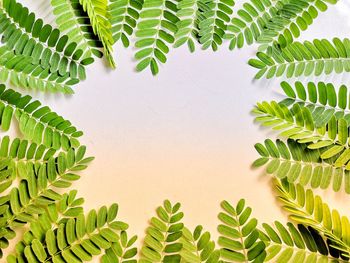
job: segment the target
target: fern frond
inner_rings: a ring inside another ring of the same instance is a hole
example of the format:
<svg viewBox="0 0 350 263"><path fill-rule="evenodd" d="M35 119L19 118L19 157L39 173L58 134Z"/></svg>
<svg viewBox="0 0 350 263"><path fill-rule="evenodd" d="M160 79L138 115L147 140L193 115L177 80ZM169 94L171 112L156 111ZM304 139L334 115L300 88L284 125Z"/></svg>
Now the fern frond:
<svg viewBox="0 0 350 263"><path fill-rule="evenodd" d="M258 42L267 45L272 43L283 48L292 43L294 39L299 37L302 31L305 31L313 22L318 16L320 12L324 12L328 9L328 5L335 5L339 0L287 0L284 4L272 18L266 23L265 28L258 38Z"/></svg>
<svg viewBox="0 0 350 263"><path fill-rule="evenodd" d="M233 13L233 8L235 4L235 0L202 0L203 4L200 5L200 10L203 14L200 20L199 25L199 38L200 42L203 46L203 49L208 49L210 46L214 52L217 50L218 46L222 44L224 35L227 28L227 24L230 22L232 13Z"/></svg>
<svg viewBox="0 0 350 263"><path fill-rule="evenodd" d="M140 60L136 67L137 71L142 71L149 66L153 75L156 75L159 71L159 67L158 63L165 63L167 60L166 55L169 51L168 45L174 43L174 35L177 30L176 24L179 20L176 16L177 7L173 0L144 0L143 7L140 13L140 22L138 22L137 27L136 36L138 39L134 46L140 50L135 55L135 59Z"/></svg>
<svg viewBox="0 0 350 263"><path fill-rule="evenodd" d="M200 263L204 262L209 263L215 263L219 262L220 256L220 251L215 248L215 242L211 240L211 236L209 232L203 232L203 226L197 226L193 232L193 233L185 227L183 229L183 235L180 240L183 247L180 254L184 262L191 263Z"/></svg>
<svg viewBox="0 0 350 263"><path fill-rule="evenodd" d="M349 141L349 126L346 120L341 118L338 121L333 115L327 125L320 127L316 127L313 118L309 109L298 104L294 104L292 108L288 110L288 107L283 104L263 102L258 104L257 108L253 112L258 115L255 120L262 123L262 125L271 127L275 130L281 131L280 135L283 137L290 138L299 142L300 143L308 143L308 149L327 149L321 155L321 159L337 158L334 162L335 167L341 167L345 165L345 169L349 170L350 166L349 162L350 158Z"/></svg>
<svg viewBox="0 0 350 263"><path fill-rule="evenodd" d="M256 42L259 38L266 28L266 26L272 18L277 15L278 11L283 7L284 3L281 1L273 2L269 0L251 0L251 1L244 3L242 8L238 10L230 22L227 26L227 31L224 37L230 41L230 49L241 48L245 45L250 45Z"/></svg>
<svg viewBox="0 0 350 263"><path fill-rule="evenodd" d="M102 44L99 40L94 33L87 14L84 11L78 0L51 0L51 5L53 8L53 12L56 18L56 23L61 32L65 34L69 37L69 42L75 42L83 52L82 57L86 58L94 55L97 57L101 58L103 54L99 49L102 48Z"/></svg>
<svg viewBox="0 0 350 263"><path fill-rule="evenodd" d="M338 191L343 187L346 193L350 194L350 186L349 182L350 176L349 171L345 170L345 167L336 167L334 164L334 160L322 160L321 156L322 152L318 149L314 150L307 148L308 144L300 144L292 140L288 140L286 144L282 140L277 140L275 144L270 140L265 140L264 144L256 144L255 147L261 157L254 162L253 167L265 166L267 174L272 174L280 179L286 178L291 183L298 183L303 186L309 185L313 188L327 189L331 184L334 191Z"/></svg>
<svg viewBox="0 0 350 263"><path fill-rule="evenodd" d="M290 215L290 219L296 222L313 228L329 239L329 246L338 252L341 251L341 258L348 260L349 259L350 245L350 234L348 230L350 229L350 223L348 218L344 216L340 216L338 211L334 209L330 210L329 206L323 202L320 196L316 195L309 189L305 190L301 185L296 185L290 184L285 181L280 182L276 180L275 182L279 200L283 205L283 209L287 211Z"/></svg>
<svg viewBox="0 0 350 263"><path fill-rule="evenodd" d="M77 130L71 123L55 113L51 111L49 107L40 105L42 104L38 101L33 101L30 96L23 96L19 93L11 89L7 89L2 83L0 86L0 116L1 128L5 131L9 130L11 124L11 120L15 117L19 124L20 131L22 132L26 139L30 140L38 144L43 144L47 147L57 150L61 148L67 150L73 147L78 147L80 144L77 138L82 136L82 132Z"/></svg>
<svg viewBox="0 0 350 263"><path fill-rule="evenodd" d="M181 220L183 217L183 213L179 211L181 205L177 203L173 206L167 199L162 207L161 205L157 210L157 217L153 217L150 221L150 225L146 231L146 236L144 240L144 244L141 250L141 258L138 262L143 263L170 262L180 262L181 258L180 254L182 247L180 240L182 236L182 231L184 226Z"/></svg>
<svg viewBox="0 0 350 263"><path fill-rule="evenodd" d="M256 78L267 77L265 78L279 77L285 74L287 78L313 75L318 76L324 73L324 74L328 75L334 72L338 74L350 71L350 40L346 38L343 41L338 38L334 38L332 42L325 39L320 40L316 39L312 42L308 41L302 42L294 42L282 49L274 47L270 48L267 52L257 52L257 59L250 59L248 64L260 70L255 77Z"/></svg>
<svg viewBox="0 0 350 263"><path fill-rule="evenodd" d="M263 262L264 258L266 257L265 246L264 242L260 240L257 228L258 221L254 218L250 218L252 210L250 207L246 207L244 199L241 199L234 208L228 201L222 201L221 206L223 210L219 215L221 223L218 227L218 230L220 234L218 241L218 245L221 247L220 252L222 262Z"/></svg>
<svg viewBox="0 0 350 263"><path fill-rule="evenodd" d="M24 171L20 178L19 187L12 187L8 195L1 197L5 200L0 206L6 210L2 215L0 221L4 223L3 227L13 227L25 225L28 222L32 222L36 215L41 214L45 212L44 207L61 199L61 195L57 193L55 189L60 188L66 188L70 187L72 183L80 178L77 172L86 168L88 163L91 162L92 158L84 158L86 149L83 146L76 150L71 149L66 153L61 152L57 157L50 157L46 162L39 164L28 163L23 167Z"/></svg>
<svg viewBox="0 0 350 263"><path fill-rule="evenodd" d="M32 57L33 64L40 64L44 68L50 68L50 73L54 73L64 77L68 74L72 78L85 79L85 66L93 62L93 58L88 57L82 60L83 51L77 48L77 44L73 42L67 45L68 41L68 36L61 36L59 29L53 29L51 25L44 24L42 19L36 19L34 13L29 13L29 10L14 0L4 0L3 3L4 8L0 10L0 35L2 35L2 40L8 48L15 50L15 54L20 54Z"/></svg>
<svg viewBox="0 0 350 263"><path fill-rule="evenodd" d="M68 74L61 76L56 73L50 73L50 68L43 69L41 65L33 64L33 58L29 56L17 55L13 51L8 49L5 45L0 48L0 81L4 83L8 83L17 87L21 87L21 88L38 90L42 91L59 92L70 94L74 93L74 92L71 86L77 84L80 80L70 78Z"/></svg>
<svg viewBox="0 0 350 263"><path fill-rule="evenodd" d="M60 200L55 203L48 205L43 214L40 214L36 220L30 223L30 229L26 231L23 235L22 240L16 244L16 256L20 262L25 262L24 248L32 243L33 239L45 240L46 232L52 229L59 227L60 224L65 223L71 218L75 218L82 214L83 214L83 208L80 206L84 203L84 199L80 198L76 198L77 191L73 190L68 193L65 193Z"/></svg>
<svg viewBox="0 0 350 263"><path fill-rule="evenodd" d="M317 83L309 82L306 86L300 82L295 82L294 87L286 82L282 82L281 86L285 94L288 98L282 101L281 103L289 107L296 103L308 108L311 111L316 127L321 127L327 124L333 116L338 120L343 118L350 124L350 111L346 108L350 104L348 101L350 97L347 87L343 85L336 89L332 83L327 83L321 82Z"/></svg>
<svg viewBox="0 0 350 263"><path fill-rule="evenodd" d="M125 47L129 47L130 43L130 36L132 36L138 20L140 11L142 8L143 0L111 0L108 7L109 17L110 22L112 27L112 31L114 43L120 40Z"/></svg>
<svg viewBox="0 0 350 263"><path fill-rule="evenodd" d="M328 246L321 235L311 227L306 228L305 226L300 224L296 227L293 223L288 222L286 226L275 220L274 226L267 224L263 224L263 238L267 246L266 250L267 254L265 262L281 262L285 263L302 262L341 262L329 254Z"/></svg>
<svg viewBox="0 0 350 263"><path fill-rule="evenodd" d="M108 0L79 0L80 4L83 6L83 10L87 13L90 19L90 22L92 26L94 34L98 36L103 45L104 49L104 53L111 67L114 68L116 67L115 62L113 56L113 42L114 44L111 28L111 24L108 18Z"/></svg>
<svg viewBox="0 0 350 263"><path fill-rule="evenodd" d="M174 47L176 48L181 46L187 43L189 49L191 53L195 51L195 42L198 42L198 29L199 31L198 25L200 14L199 8L200 4L200 0L180 0L177 6L178 10L176 14L179 19L176 25L178 29L175 35L175 40Z"/></svg>
<svg viewBox="0 0 350 263"><path fill-rule="evenodd" d="M89 261L95 256L101 254L101 250L110 248L112 243L119 241L119 236L118 231L128 227L123 222L116 221L117 211L117 205L115 204L108 209L105 207L101 207L98 212L91 210L86 217L82 214L74 218L69 218L66 223L61 223L58 228L48 230L45 235L45 239L41 240L37 239L33 239L30 244L23 248L23 251L20 251L28 262L36 262L32 260L37 260L43 262L76 262ZM21 262L19 258L14 255L10 255L7 259L9 263Z"/></svg>
<svg viewBox="0 0 350 263"><path fill-rule="evenodd" d="M118 242L112 243L111 247L106 250L105 249L105 254L102 256L101 261L103 263L112 263L119 262L136 263L137 261L135 257L137 253L137 249L134 245L137 239L137 236L133 236L129 240L126 231L121 231L120 236L120 238Z"/></svg>

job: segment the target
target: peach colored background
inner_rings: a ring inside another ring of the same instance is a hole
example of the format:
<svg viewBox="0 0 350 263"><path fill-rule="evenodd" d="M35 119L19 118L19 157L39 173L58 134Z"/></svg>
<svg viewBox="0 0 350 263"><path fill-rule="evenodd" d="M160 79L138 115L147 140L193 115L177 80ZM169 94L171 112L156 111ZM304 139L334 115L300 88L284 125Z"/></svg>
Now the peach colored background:
<svg viewBox="0 0 350 263"><path fill-rule="evenodd" d="M153 78L149 72L134 73L133 48L126 50L117 44L115 56L118 64L117 70L113 72L105 68L102 62L98 61L88 68L88 80L76 86L76 93L73 97L33 94L69 120L86 133L81 142L87 145L89 154L97 158L74 186L85 199L87 209L115 202L120 204L120 218L130 224L130 233L139 235L141 240L149 218L154 215L154 210L166 198L182 202L185 215L185 222L190 228L200 223L215 234L220 201L224 199L235 202L242 198L246 198L249 205L253 207L254 213L261 221L286 220L275 201L269 182L270 177L262 176L262 171L252 171L249 166L257 156L253 147L254 143L261 142L268 136L274 138L275 134L259 128L253 121L250 111L257 101L279 99L278 81L252 81L255 71L247 65L247 60L253 56L256 47L250 47L240 51L230 52L225 44L216 54L210 51L198 51L191 55L186 48L174 50L170 53L167 64L161 67L159 76ZM331 7L328 13L322 14L315 24L302 36L307 40L317 37L350 36L349 0L342 0L338 7ZM48 23L53 21L48 0L44 1L22 0L26 5L39 12ZM349 204L349 197L329 191L324 193L331 204L345 212ZM350 76L321 78L321 79L350 84Z"/></svg>

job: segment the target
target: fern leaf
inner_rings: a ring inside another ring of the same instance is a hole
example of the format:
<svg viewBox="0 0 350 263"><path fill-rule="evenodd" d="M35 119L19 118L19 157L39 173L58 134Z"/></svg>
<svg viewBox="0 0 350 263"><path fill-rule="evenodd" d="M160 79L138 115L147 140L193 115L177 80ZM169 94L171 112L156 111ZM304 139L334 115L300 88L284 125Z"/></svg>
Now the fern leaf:
<svg viewBox="0 0 350 263"><path fill-rule="evenodd" d="M120 238L118 242L112 243L111 247L106 250L105 249L105 253L102 257L101 262L104 263L127 262L130 263L136 263L137 261L135 257L137 253L137 248L133 246L137 239L137 236L133 236L129 240L126 231L121 231L120 236Z"/></svg>
<svg viewBox="0 0 350 263"><path fill-rule="evenodd" d="M56 157L51 157L45 163L38 165L29 163L22 169L25 169L24 178L21 179L18 187L12 187L10 193L3 197L3 202L0 206L4 211L0 218L3 223L1 226L2 231L6 231L15 227L22 226L29 222L35 221L35 216L44 213L47 206L61 200L61 195L54 190L58 188L66 188L70 187L72 183L81 177L76 172L85 168L92 158L84 158L85 151L85 147L81 147L75 151L72 149L66 154L62 152Z"/></svg>
<svg viewBox="0 0 350 263"><path fill-rule="evenodd" d="M133 34L135 28L139 17L139 13L142 8L143 0L112 0L109 4L108 9L110 22L112 26L112 31L114 43L118 42L120 40L125 47L129 47L130 43L130 38Z"/></svg>
<svg viewBox="0 0 350 263"><path fill-rule="evenodd" d="M295 38L297 38L300 36L301 32L307 30L308 28L318 16L320 12L324 12L328 9L328 5L332 5L336 4L339 0L289 0L279 9L277 14L273 16L267 24L266 22L265 28L261 34L258 38L258 42L264 44L269 44L273 43L283 48L287 46L293 42Z"/></svg>
<svg viewBox="0 0 350 263"><path fill-rule="evenodd" d="M298 183L303 186L307 186L309 185L313 188L327 189L328 187L332 186L334 191L339 191L343 187L346 193L350 194L349 176L349 172L345 170L345 167L338 167L334 164L334 160L322 160L321 156L322 152L319 150L308 149L306 144L300 144L292 140L288 140L286 144L282 140L277 140L275 144L270 140L265 140L264 145L259 143L254 146L261 156L261 157L254 162L253 166L256 167L265 166L267 174L271 174L280 179L286 178L290 183Z"/></svg>
<svg viewBox="0 0 350 263"><path fill-rule="evenodd" d="M316 127L321 127L327 124L333 116L338 120L343 118L350 124L350 112L347 108L350 95L346 86L342 85L337 90L332 83L326 83L322 82L316 83L310 82L306 85L304 85L300 82L295 82L294 87L286 82L282 82L281 86L287 98L284 101L280 102L289 107L292 105L297 103L307 108L311 111Z"/></svg>
<svg viewBox="0 0 350 263"><path fill-rule="evenodd" d="M293 262L340 262L329 253L329 247L319 233L311 227L306 228L304 225L295 226L290 222L285 226L276 220L273 227L267 224L263 224L263 234L267 248L266 250L267 254L265 262L286 262L284 263Z"/></svg>
<svg viewBox="0 0 350 263"><path fill-rule="evenodd" d="M99 40L94 33L89 20L88 15L84 11L78 0L51 0L51 5L53 8L53 12L56 17L56 22L60 31L68 36L70 42L75 42L84 53L82 57L86 58L94 55L100 58L102 57L102 53L99 49L102 47L102 43Z"/></svg>
<svg viewBox="0 0 350 263"><path fill-rule="evenodd" d="M157 217L153 217L150 222L150 225L146 231L146 236L144 240L144 244L141 250L141 258L138 262L143 263L170 262L180 262L181 258L180 254L182 247L180 240L182 236L182 231L184 226L181 220L183 217L183 213L179 211L181 205L177 203L173 206L167 199L163 205L157 209Z"/></svg>
<svg viewBox="0 0 350 263"><path fill-rule="evenodd" d="M83 209L81 206L85 200L81 198L76 198L77 191L73 190L68 193L64 194L58 202L48 205L43 214L39 215L37 219L30 223L30 229L25 232L21 241L16 244L16 256L20 262L25 262L26 260L24 252L24 248L32 243L34 239L41 240L45 240L45 236L48 231L57 227L62 223L66 223L71 218L75 218L82 214L83 214Z"/></svg>
<svg viewBox="0 0 350 263"><path fill-rule="evenodd" d="M308 149L326 149L321 155L322 159L336 158L335 163L335 167L341 167L345 165L345 169L349 171L350 165L348 165L350 158L348 147L348 142L349 126L346 120L342 118L337 120L333 115L325 127L316 127L311 113L309 109L298 104L294 104L292 108L288 110L288 107L283 104L263 102L258 104L257 108L253 112L258 115L255 120L259 122L264 126L267 126L279 131L281 136L295 140L300 143L308 143Z"/></svg>
<svg viewBox="0 0 350 263"><path fill-rule="evenodd" d="M80 80L70 78L69 75L60 76L56 73L50 73L50 68L44 69L39 64L32 64L33 60L32 57L21 55L17 55L11 50L4 46L0 48L0 81L4 83L9 83L15 86L27 89L31 89L43 91L58 92L69 94L75 93L74 92L71 86L77 84Z"/></svg>
<svg viewBox="0 0 350 263"><path fill-rule="evenodd" d="M103 45L104 49L104 53L111 67L114 68L116 67L113 57L113 43L114 43L112 34L110 21L108 19L108 0L79 0L80 4L83 6L83 10L88 13L93 30L94 34L98 36Z"/></svg>
<svg viewBox="0 0 350 263"><path fill-rule="evenodd" d="M203 226L197 226L193 232L193 233L185 227L183 229L183 235L180 241L183 247L180 254L184 262L193 263L202 263L200 262L212 263L219 262L220 256L220 251L215 248L215 242L211 240L211 236L209 232L203 232Z"/></svg>
<svg viewBox="0 0 350 263"><path fill-rule="evenodd" d="M329 241L329 247L341 253L341 258L347 260L349 259L350 245L350 236L347 229L350 229L349 219L344 216L340 216L338 211L334 209L330 210L329 206L323 202L320 196L315 196L310 189L305 190L301 185L296 185L290 184L285 181L280 182L276 180L275 182L279 200L283 205L283 209L287 211L290 215L290 219L298 223L315 228L318 232L326 237Z"/></svg>
<svg viewBox="0 0 350 263"><path fill-rule="evenodd" d="M50 68L50 73L54 73L64 77L68 74L69 77L74 78L85 79L85 70L84 66L93 62L92 58L81 59L84 51L77 49L77 44L73 42L67 45L68 40L68 36L61 36L59 29L53 29L51 25L44 24L42 19L36 19L34 13L29 13L28 9L14 0L4 0L3 3L4 8L0 10L0 16L1 20L0 29L0 33L3 37L2 39L8 48L15 50L15 54L20 54L32 57L33 64L40 64L44 68Z"/></svg>
<svg viewBox="0 0 350 263"><path fill-rule="evenodd" d="M270 48L267 52L257 52L257 59L250 59L248 64L260 70L256 75L256 78L260 78L266 75L266 78L279 77L285 74L287 78L313 75L318 76L322 74L328 75L334 72L338 74L350 71L350 40L346 38L343 41L338 38L334 38L332 42L325 39L320 40L316 39L312 42L308 41L302 42L294 42L282 49L274 47Z"/></svg>
<svg viewBox="0 0 350 263"><path fill-rule="evenodd" d="M283 1L273 2L269 0L251 0L251 1L244 3L242 7L236 13L230 22L227 26L227 32L225 35L225 39L230 39L230 49L241 48L245 45L250 45L258 41L262 33L266 30L266 26L284 5Z"/></svg>
<svg viewBox="0 0 350 263"><path fill-rule="evenodd" d="M233 11L232 10L235 4L235 0L205 0L201 6L200 5L200 10L203 14L200 20L199 25L199 37L200 42L203 46L203 49L208 49L210 46L214 52L217 50L218 46L222 44L224 35L227 28L227 24L230 22Z"/></svg>
<svg viewBox="0 0 350 263"><path fill-rule="evenodd" d="M152 74L155 75L159 73L159 63L165 63L167 60L166 55L169 51L168 45L174 43L174 35L177 30L176 24L179 20L175 14L177 10L176 4L172 1L168 0L145 0L140 15L140 21L137 26L136 36L138 40L136 42L134 46L140 50L135 54L135 58L140 61L136 67L137 71L143 71L145 68L150 67Z"/></svg>
<svg viewBox="0 0 350 263"><path fill-rule="evenodd" d="M47 147L57 150L61 148L67 150L73 147L78 147L80 144L77 138L79 138L83 133L79 131L68 121L50 110L50 108L41 105L40 101L33 101L30 96L23 96L19 93L11 89L7 89L2 83L0 86L0 107L1 111L0 117L2 130L7 131L10 129L11 121L15 116L19 124L20 131L22 132L26 139L30 140L38 144L43 144Z"/></svg>
<svg viewBox="0 0 350 263"><path fill-rule="evenodd" d="M41 240L35 238L19 252L23 255L26 261L33 262L32 259L37 259L43 262L76 262L89 261L95 256L101 254L102 249L106 249L110 248L112 243L118 241L121 222L115 220L116 215L115 211L117 205L112 205L109 209L102 207L97 211L91 210L86 217L82 214L76 217L70 218L65 222L60 224L57 228L47 230L45 234L45 238ZM11 254L7 259L9 263L21 262L21 258Z"/></svg>
<svg viewBox="0 0 350 263"><path fill-rule="evenodd" d="M176 25L178 29L175 35L175 40L174 47L176 48L186 44L191 52L195 52L195 42L197 42L198 34L198 29L199 31L198 25L200 14L199 7L200 5L199 0L180 0L177 6L178 10L176 14L179 19Z"/></svg>
<svg viewBox="0 0 350 263"><path fill-rule="evenodd" d="M221 223L218 227L218 229L220 236L217 244L221 247L220 252L222 262L263 262L266 255L264 242L259 239L259 232L257 228L258 221L254 218L250 218L252 210L250 207L246 207L244 199L241 199L235 207L226 201L222 202L221 206L223 210L219 215Z"/></svg>

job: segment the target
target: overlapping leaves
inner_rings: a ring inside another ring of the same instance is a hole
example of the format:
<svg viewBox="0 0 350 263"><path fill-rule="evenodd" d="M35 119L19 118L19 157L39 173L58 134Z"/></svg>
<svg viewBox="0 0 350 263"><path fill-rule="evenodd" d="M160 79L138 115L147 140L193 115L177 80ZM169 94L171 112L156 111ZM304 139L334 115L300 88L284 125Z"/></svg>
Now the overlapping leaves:
<svg viewBox="0 0 350 263"><path fill-rule="evenodd" d="M332 42L326 39L316 39L312 41L294 42L288 45L284 48L276 47L270 47L267 52L257 52L257 59L250 59L249 64L259 70L255 78L260 78L266 75L266 78L279 77L285 75L287 78L313 75L318 76L322 74L328 75L334 72L336 73L349 72L350 70L350 40L346 38L342 40L338 38L334 38Z"/></svg>

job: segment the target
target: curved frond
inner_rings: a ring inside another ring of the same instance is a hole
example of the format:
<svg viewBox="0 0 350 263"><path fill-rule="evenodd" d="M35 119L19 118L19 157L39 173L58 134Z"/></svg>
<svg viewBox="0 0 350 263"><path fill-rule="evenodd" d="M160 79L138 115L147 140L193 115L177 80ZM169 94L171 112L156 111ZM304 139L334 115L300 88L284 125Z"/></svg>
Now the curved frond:
<svg viewBox="0 0 350 263"><path fill-rule="evenodd" d="M250 45L256 42L259 38L266 28L266 26L272 18L277 15L278 11L282 8L284 4L283 1L257 0L251 0L244 3L242 7L237 11L227 27L227 31L225 35L225 39L230 39L230 49L241 48L245 45Z"/></svg>
<svg viewBox="0 0 350 263"><path fill-rule="evenodd" d="M227 28L227 24L230 22L233 11L232 9L235 5L235 0L203 0L200 6L200 10L202 14L202 16L199 22L199 40L203 47L203 49L207 49L211 47L215 52L218 48L218 46L222 44L224 35Z"/></svg>
<svg viewBox="0 0 350 263"><path fill-rule="evenodd" d="M4 83L8 83L17 87L21 87L21 88L38 90L42 91L59 92L70 94L74 93L74 92L71 86L76 84L80 81L77 79L71 79L68 74L61 76L56 73L50 73L50 68L44 69L41 65L33 64L33 57L22 55L16 55L14 51L10 50L5 46L1 46L0 49L0 81Z"/></svg>
<svg viewBox="0 0 350 263"><path fill-rule="evenodd" d="M182 231L184 226L181 220L183 217L183 213L179 211L181 205L177 203L173 206L167 199L163 205L157 209L157 217L153 217L150 221L150 225L146 231L146 236L144 240L144 244L141 250L141 256L139 262L142 263L170 262L179 263L181 259L180 255L182 247L180 240L182 236Z"/></svg>
<svg viewBox="0 0 350 263"><path fill-rule="evenodd" d="M260 70L255 77L258 78L265 76L266 78L279 77L285 74L287 78L313 75L318 76L322 74L328 75L334 72L338 74L350 71L350 40L346 38L342 40L338 38L334 38L332 42L326 39L320 40L316 39L312 42L308 41L302 42L294 42L282 49L274 47L270 48L267 52L257 52L257 59L250 59L248 64Z"/></svg>
<svg viewBox="0 0 350 263"><path fill-rule="evenodd" d="M308 149L327 149L321 155L322 159L336 158L334 163L336 167L341 167L345 165L345 169L349 171L350 167L349 160L350 160L349 139L349 126L346 120L342 118L338 120L333 116L325 126L320 127L316 127L311 113L309 109L298 104L294 104L290 110L289 108L283 104L279 104L274 101L270 103L264 102L258 103L257 108L252 111L258 115L255 120L259 122L264 126L268 126L275 130L280 131L280 135L283 137L290 138L299 142L300 143L308 143Z"/></svg>
<svg viewBox="0 0 350 263"><path fill-rule="evenodd" d="M266 45L272 43L283 48L287 46L300 36L301 32L307 30L308 28L318 16L320 12L324 12L328 9L328 5L335 5L339 0L287 0L274 16L266 23L265 28L258 38L258 42Z"/></svg>
<svg viewBox="0 0 350 263"><path fill-rule="evenodd" d="M178 10L176 14L179 19L176 25L178 29L177 30L175 36L175 40L174 47L176 48L186 44L191 52L195 52L195 43L198 42L198 29L199 31L198 25L200 17L200 12L199 8L200 4L200 0L180 0L177 6Z"/></svg>
<svg viewBox="0 0 350 263"><path fill-rule="evenodd" d="M69 42L75 42L84 53L82 57L86 58L94 55L98 57L102 57L102 52L98 49L102 48L102 44L96 36L93 31L88 15L84 11L78 0L51 0L51 5L53 8L53 12L56 17L56 22L61 32L65 34L69 37Z"/></svg>
<svg viewBox="0 0 350 263"><path fill-rule="evenodd" d="M28 245L30 245L34 239L43 240L45 239L46 232L52 229L59 227L60 224L65 223L71 218L77 217L81 214L83 214L83 207L81 206L84 202L84 198L76 198L77 191L73 190L68 193L63 194L61 199L54 203L48 205L44 213L39 215L37 219L30 223L30 229L26 231L23 235L22 240L16 244L16 256L22 260L21 262L25 262L24 248Z"/></svg>
<svg viewBox="0 0 350 263"><path fill-rule="evenodd" d="M42 214L46 205L53 203L61 199L61 195L57 193L55 189L60 188L66 188L70 187L72 183L80 178L77 172L86 168L88 163L91 162L92 158L84 158L86 148L82 146L76 150L72 149L65 153L61 152L57 157L51 157L42 163L38 163L28 162L22 166L23 172L19 179L21 179L18 187L12 187L11 191L8 195L3 197L6 202L0 205L2 207L9 209L2 219L6 219L6 224L3 226L10 226L11 227L25 224L32 221L32 220L36 214Z"/></svg>
<svg viewBox="0 0 350 263"><path fill-rule="evenodd" d="M38 101L33 101L29 95L23 96L19 93L11 89L7 89L2 83L0 86L0 115L1 129L5 131L9 130L14 115L19 124L20 131L22 132L26 139L30 140L38 144L43 144L47 147L57 150L61 148L67 150L72 147L78 147L80 144L77 138L79 138L83 133L75 128L71 123L55 113L51 111L49 107L40 105L42 104Z"/></svg>
<svg viewBox="0 0 350 263"><path fill-rule="evenodd" d="M266 257L265 246L264 242L260 240L257 228L258 221L255 218L251 218L252 209L245 206L245 200L241 199L234 208L228 201L222 202L221 206L223 210L219 215L220 222L222 223L217 227L220 234L218 241L218 245L221 247L220 252L222 262L263 262L264 258Z"/></svg>
<svg viewBox="0 0 350 263"><path fill-rule="evenodd" d="M112 27L112 31L114 43L118 42L120 40L125 47L129 47L130 43L130 38L133 34L135 28L140 14L139 14L143 4L143 0L111 0L108 7L109 19Z"/></svg>
<svg viewBox="0 0 350 263"><path fill-rule="evenodd" d="M183 229L183 235L180 241L183 247L180 254L184 262L191 263L215 263L219 262L220 256L220 251L215 248L215 242L211 240L211 236L209 232L203 232L203 226L197 226L193 232L193 233L185 227Z"/></svg>
<svg viewBox="0 0 350 263"><path fill-rule="evenodd" d="M145 0L140 14L140 20L137 25L136 35L137 40L134 46L140 50L135 54L135 58L140 61L136 67L137 71L141 71L148 67L150 67L152 74L155 75L159 72L159 63L164 63L167 61L166 54L169 53L169 44L175 43L174 35L177 30L176 24L179 20L176 15L177 7L173 0Z"/></svg>
<svg viewBox="0 0 350 263"><path fill-rule="evenodd" d="M317 83L311 82L305 85L297 81L293 86L286 82L282 82L281 86L285 94L288 98L280 102L289 107L296 103L306 107L311 111L316 127L321 127L329 122L333 115L338 120L343 118L350 124L350 110L346 107L350 105L350 93L345 85L343 85L337 88L331 83L327 83L321 82Z"/></svg>
<svg viewBox="0 0 350 263"><path fill-rule="evenodd" d="M137 236L134 236L129 239L126 231L121 231L119 241L111 244L111 247L105 250L105 254L102 257L101 262L104 263L126 262L129 263L135 263L138 261L134 258L137 254L137 249L134 245L137 239Z"/></svg>
<svg viewBox="0 0 350 263"><path fill-rule="evenodd" d="M308 149L306 144L300 144L292 140L288 140L286 143L278 139L275 143L268 139L262 144L256 144L255 147L261 157L254 162L253 167L265 166L267 174L272 174L280 179L286 178L291 183L298 183L303 186L309 185L313 188L327 189L331 185L334 191L338 191L343 187L346 193L350 194L350 172L343 167L337 167L334 163L334 159L326 160L322 160L321 156L323 152L318 149Z"/></svg>
<svg viewBox="0 0 350 263"><path fill-rule="evenodd" d="M333 255L340 251L341 257L347 260L349 259L350 245L350 236L349 232L350 226L349 219L344 216L340 216L338 211L334 209L332 211L327 204L323 202L320 196L316 195L309 189L305 189L300 185L296 185L290 184L285 181L279 182L275 180L279 200L283 205L283 209L287 211L290 215L290 219L296 222L313 228L330 240L328 242L330 248L336 251L329 251Z"/></svg>
<svg viewBox="0 0 350 263"><path fill-rule="evenodd" d="M267 246L267 256L264 262L281 262L285 263L302 262L340 262L329 254L328 245L321 235L311 227L308 228L301 224L296 227L290 222L285 226L276 220L273 226L267 224L263 224L263 232L262 230L263 238Z"/></svg>
<svg viewBox="0 0 350 263"><path fill-rule="evenodd" d="M111 24L108 18L108 0L79 0L80 4L83 6L83 10L88 14L93 30L94 34L98 36L103 45L104 49L104 53L111 67L114 68L116 67L113 56L113 45L114 43L111 28Z"/></svg>
<svg viewBox="0 0 350 263"><path fill-rule="evenodd" d="M85 79L85 66L95 61L89 57L82 60L83 51L77 48L77 43L72 42L68 45L68 36L64 35L62 37L59 30L54 28L50 25L44 24L42 19L36 19L35 14L29 12L28 8L24 7L19 3L14 0L3 0L3 9L0 10L0 33L2 36L2 40L8 48L15 50L16 55L23 55L30 56L34 64L40 64L44 68L50 68L50 73L54 73L64 77L68 74L72 78Z"/></svg>
<svg viewBox="0 0 350 263"><path fill-rule="evenodd" d="M126 224L116 220L117 212L116 214L117 205L115 204L108 209L104 206L97 211L92 209L86 217L82 214L76 217L68 219L66 222L60 224L57 228L47 230L45 234L45 238L41 240L35 238L29 244L22 248L21 253L28 262L65 262L69 263L86 261L90 261L93 257L101 254L103 249L109 249L113 242L117 242L120 238L118 232L127 228ZM9 263L13 263L22 262L20 258L15 255L10 255L7 259Z"/></svg>

